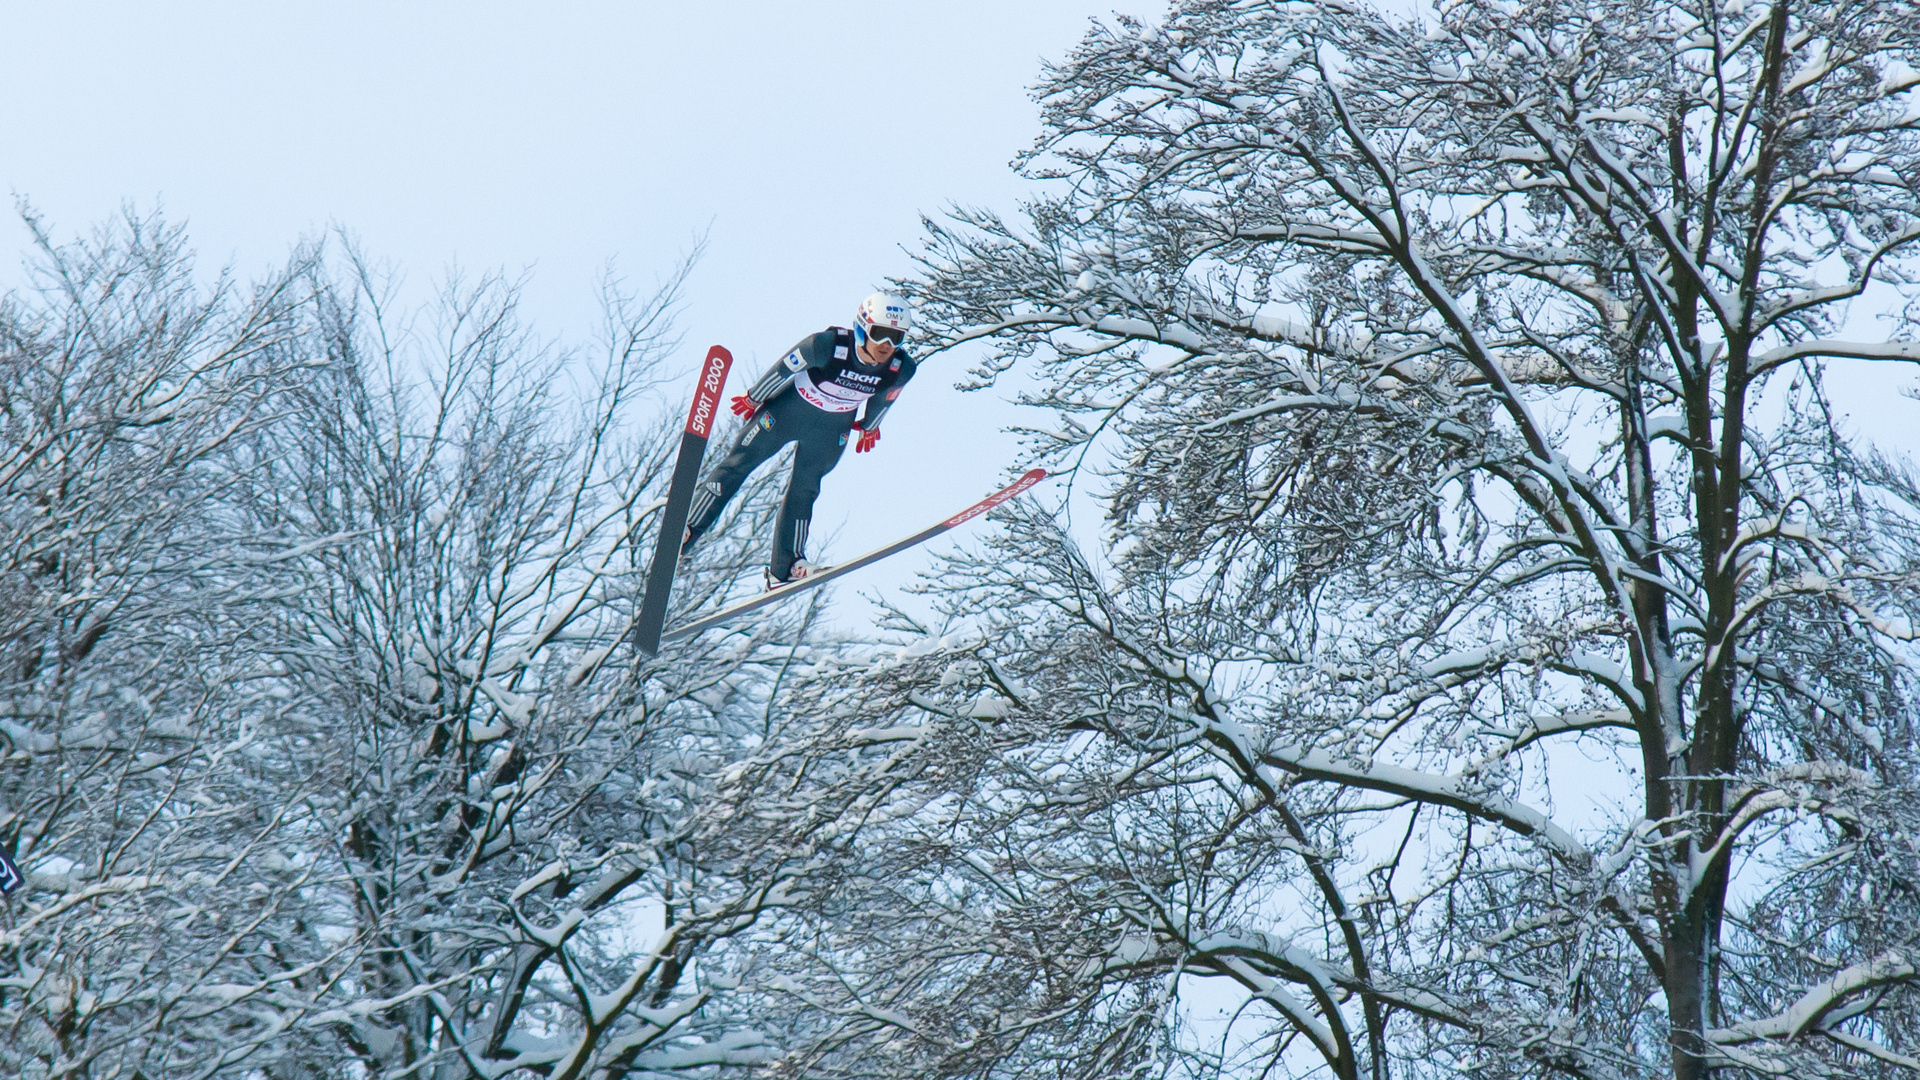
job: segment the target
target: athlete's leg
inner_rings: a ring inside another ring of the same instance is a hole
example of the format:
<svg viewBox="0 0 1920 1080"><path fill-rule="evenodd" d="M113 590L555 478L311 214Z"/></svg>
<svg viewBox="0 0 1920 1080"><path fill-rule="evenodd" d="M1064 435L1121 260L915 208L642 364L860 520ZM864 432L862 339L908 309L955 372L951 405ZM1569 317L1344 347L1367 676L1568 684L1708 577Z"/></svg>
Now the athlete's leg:
<svg viewBox="0 0 1920 1080"><path fill-rule="evenodd" d="M814 505L819 493L822 478L837 465L848 439L852 418L850 414L830 414L814 410L816 414L798 437L792 473L779 515L770 569L774 578L781 581L789 580L793 562L803 558Z"/></svg>
<svg viewBox="0 0 1920 1080"><path fill-rule="evenodd" d="M766 407L744 427L731 451L697 488L688 518L689 537L682 551L688 549L716 520L747 477L801 430L795 422L794 405L811 412L817 412L793 395L785 395Z"/></svg>

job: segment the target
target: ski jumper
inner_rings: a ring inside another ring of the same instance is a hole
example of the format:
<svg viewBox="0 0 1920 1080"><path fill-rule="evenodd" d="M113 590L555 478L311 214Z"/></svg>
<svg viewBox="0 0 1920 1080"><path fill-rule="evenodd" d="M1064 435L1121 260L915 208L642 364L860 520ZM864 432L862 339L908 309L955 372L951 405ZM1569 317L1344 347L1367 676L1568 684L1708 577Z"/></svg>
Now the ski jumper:
<svg viewBox="0 0 1920 1080"><path fill-rule="evenodd" d="M788 581L794 561L803 559L810 521L822 478L835 467L855 426L865 432L876 431L884 414L914 373L915 364L902 346L883 364L867 363L856 347L852 330L833 327L802 340L756 382L746 395L758 408L747 420L731 452L717 465L696 494L688 524L689 544L710 528L749 474L791 441L797 444L791 475L779 513L770 567L774 579Z"/></svg>

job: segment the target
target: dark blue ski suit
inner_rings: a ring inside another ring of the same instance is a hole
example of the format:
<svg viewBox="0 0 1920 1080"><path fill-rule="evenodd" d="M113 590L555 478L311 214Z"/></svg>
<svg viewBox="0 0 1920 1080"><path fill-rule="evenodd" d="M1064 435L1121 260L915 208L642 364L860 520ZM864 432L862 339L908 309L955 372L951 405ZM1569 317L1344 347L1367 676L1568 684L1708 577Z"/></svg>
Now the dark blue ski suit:
<svg viewBox="0 0 1920 1080"><path fill-rule="evenodd" d="M794 561L803 559L810 521L822 478L835 467L854 428L872 432L914 372L916 365L903 347L896 347L886 364L868 364L856 347L852 330L833 327L802 340L756 382L746 395L756 406L728 455L715 467L697 491L690 515L688 547L710 527L750 473L790 442L797 443L792 472L778 518L770 568L774 579L788 581Z"/></svg>

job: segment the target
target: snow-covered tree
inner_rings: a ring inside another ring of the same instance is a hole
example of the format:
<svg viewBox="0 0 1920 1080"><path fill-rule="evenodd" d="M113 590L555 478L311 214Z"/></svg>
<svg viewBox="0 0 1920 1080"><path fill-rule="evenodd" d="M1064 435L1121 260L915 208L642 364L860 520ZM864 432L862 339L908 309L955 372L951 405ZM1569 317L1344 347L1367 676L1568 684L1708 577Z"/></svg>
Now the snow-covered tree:
<svg viewBox="0 0 1920 1080"><path fill-rule="evenodd" d="M915 294L946 343L992 341L983 383L1012 369L1059 421L1031 434L1034 457L1073 469L1072 491L1105 504L1100 540L1022 510L1008 539L943 571L932 586L952 620L871 669L818 669L810 687L845 739L885 740L898 789L883 807L849 807L842 907L817 913L821 946L790 953L786 986L838 1018L817 1033L812 1076L1137 1076L1158 1061L1180 1076L1910 1077L1920 1063L1920 793L1913 641L1920 596L1920 486L1907 463L1849 438L1827 393L1827 364L1878 364L1890 389L1920 354L1909 320L1920 209L1920 9L1901 1L1452 4L1409 24L1346 4L1190 0L1159 22L1100 25L1040 85L1046 131L1026 164L1043 189L1017 222L973 211L934 224Z"/></svg>
<svg viewBox="0 0 1920 1080"><path fill-rule="evenodd" d="M253 745L245 680L272 551L213 515L237 479L227 464L237 442L284 417L284 397L306 366L297 346L305 253L253 289L224 276L200 288L176 230L135 218L86 242L57 248L30 215L42 257L30 267L36 292L7 296L0 308L1 542L0 721L6 755L0 789L5 844L32 880L6 901L0 1004L7 1028L0 1063L10 1075L86 1075L147 1045L184 1010L216 1003L233 980L219 973L221 945L288 900L312 868L249 855L277 831L301 824L301 792L262 802L248 792L247 756ZM204 1033L179 1022L173 1054L194 1056Z"/></svg>
<svg viewBox="0 0 1920 1080"><path fill-rule="evenodd" d="M251 527L311 539L298 567L301 599L284 624L275 665L292 691L290 714L330 731L324 759L287 744L281 790L305 773L332 816L332 904L310 906L307 920L353 931L352 994L305 1021L340 1040L315 1053L397 1075L431 1061L430 1075L620 1076L627 1067L669 1072L767 1057L764 1035L712 994L727 972L720 958L695 960L754 920L791 868L738 878L706 851L709 774L746 750L762 721L763 645L784 623L636 667L622 642L679 426L670 421L629 437L621 424L671 342L666 320L677 282L641 304L614 291L599 379L574 401L553 373L588 365L538 345L515 322L513 293L495 280L448 292L426 329L396 319L381 287L358 265L347 281L317 288L317 329L328 363L300 392L312 423L259 443L247 468ZM749 523L681 579L682 606L713 598L751 559Z"/></svg>
<svg viewBox="0 0 1920 1080"><path fill-rule="evenodd" d="M517 323L513 288L488 278L413 312L358 259L308 247L257 286L198 274L178 230L134 217L81 243L57 244L30 218L39 240L31 287L0 304L0 737L0 838L31 879L0 906L0 1072L24 1077L399 1077L699 1075L772 1057L781 1018L747 1012L734 993L748 955L729 945L822 864L808 847L783 847L748 807L715 796L729 763L763 751L773 734L767 704L806 606L639 664L623 646L684 405L651 426L633 422L673 345L669 316L680 274L649 298L609 289L604 350L556 349ZM733 542L717 537L681 580L680 607L712 603L752 572L754 517L770 511L764 487L741 501Z"/></svg>

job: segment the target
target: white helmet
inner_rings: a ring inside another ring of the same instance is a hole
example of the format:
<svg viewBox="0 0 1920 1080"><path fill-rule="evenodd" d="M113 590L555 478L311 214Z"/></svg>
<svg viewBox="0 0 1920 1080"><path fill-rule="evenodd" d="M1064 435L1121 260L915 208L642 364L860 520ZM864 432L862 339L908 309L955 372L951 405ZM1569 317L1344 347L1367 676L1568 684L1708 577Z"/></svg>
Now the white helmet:
<svg viewBox="0 0 1920 1080"><path fill-rule="evenodd" d="M896 295L876 292L862 301L857 311L854 326L860 344L865 344L873 327L887 328L898 331L900 337L895 339L896 346L911 326L911 312L906 300Z"/></svg>

